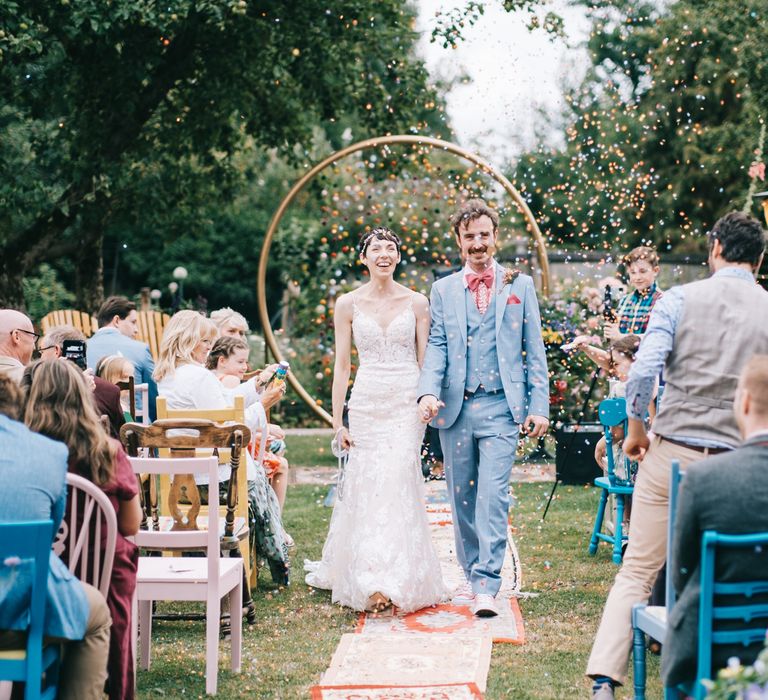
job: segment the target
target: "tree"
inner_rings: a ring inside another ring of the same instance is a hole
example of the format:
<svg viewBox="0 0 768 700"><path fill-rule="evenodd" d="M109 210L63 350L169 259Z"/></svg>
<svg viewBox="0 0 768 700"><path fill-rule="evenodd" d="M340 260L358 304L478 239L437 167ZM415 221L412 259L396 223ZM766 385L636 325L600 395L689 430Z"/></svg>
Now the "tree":
<svg viewBox="0 0 768 700"><path fill-rule="evenodd" d="M249 141L296 158L294 146L308 142L315 124L334 125L346 119L358 136L407 131L416 133L440 122L440 105L421 62L413 58L413 12L404 0L330 0L326 3L292 0L264 3L241 0L168 0L159 4L137 0L26 0L0 0L0 245L0 306L22 306L22 279L42 263L71 258L79 305L92 309L102 296L102 245L105 229L141 227L169 239L199 230L200 214L213 202L227 202L244 175L232 165L233 155Z"/></svg>
<svg viewBox="0 0 768 700"><path fill-rule="evenodd" d="M623 0L616 2L585 0L593 15L593 29L589 42L593 65L582 86L571 95L565 150L528 153L519 160L514 174L520 188L526 191L534 210L556 243L617 251L648 240L664 251L700 251L705 247L702 235L723 212L742 208L751 182L747 172L758 144L762 120L768 118L768 100L764 86L768 57L764 48L768 37L768 16L760 0L678 0L662 10L645 0Z"/></svg>

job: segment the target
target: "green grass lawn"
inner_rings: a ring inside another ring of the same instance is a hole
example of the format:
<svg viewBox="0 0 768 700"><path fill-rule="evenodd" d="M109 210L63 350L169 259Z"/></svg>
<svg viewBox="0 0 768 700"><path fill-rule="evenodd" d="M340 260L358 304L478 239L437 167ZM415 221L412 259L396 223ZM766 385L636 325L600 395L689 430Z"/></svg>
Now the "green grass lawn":
<svg viewBox="0 0 768 700"><path fill-rule="evenodd" d="M544 524L541 517L550 484L521 484L514 487L513 523L523 567L523 591L539 594L520 601L527 641L523 646L495 644L486 695L489 700L539 698L589 698L589 685L582 674L608 589L618 568L611 563L609 547L602 544L595 558L587 556L586 547L597 499L594 489L561 486ZM302 560L319 558L331 511L321 505L327 489L310 486L290 486L284 523L297 542L292 554L292 585L282 590L271 585L267 571L261 571L260 590L255 594L258 624L244 627L243 670L239 676L228 671L229 644L222 642L219 678L219 698L308 699L310 686L317 682L328 665L342 633L352 632L357 615L330 604L329 594L314 592L303 584ZM138 698L184 698L204 696L204 623L156 621L153 628L152 669L138 674ZM649 698L661 698L658 659L649 655ZM618 697L631 697L631 688L617 693Z"/></svg>
<svg viewBox="0 0 768 700"><path fill-rule="evenodd" d="M286 437L287 457L291 465L300 467L313 466L337 466L337 460L330 451L330 444L332 437L332 430L318 434L301 434L289 433ZM521 458L535 449L538 444L533 440L521 440L518 458ZM555 455L555 446L554 437L548 436L545 443L545 448L551 455Z"/></svg>

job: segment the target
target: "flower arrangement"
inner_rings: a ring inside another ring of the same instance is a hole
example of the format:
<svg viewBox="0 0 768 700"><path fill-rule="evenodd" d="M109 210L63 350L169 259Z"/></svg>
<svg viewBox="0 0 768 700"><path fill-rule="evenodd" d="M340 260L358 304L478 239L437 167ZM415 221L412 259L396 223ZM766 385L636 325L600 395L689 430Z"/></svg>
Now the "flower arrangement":
<svg viewBox="0 0 768 700"><path fill-rule="evenodd" d="M559 280L555 282L548 298L540 300L543 338L546 350L550 381L550 398L551 418L556 428L559 423L575 422L578 418L595 365L582 353L566 353L561 350L562 345L571 341L577 335L592 335L594 344L600 345L604 342L598 334L604 302L603 288L607 284L621 284L618 280L607 278L598 282L597 286L587 286L569 279ZM585 419L590 419L592 413L603 396L605 387L598 384Z"/></svg>
<svg viewBox="0 0 768 700"><path fill-rule="evenodd" d="M752 665L743 666L738 658L734 657L730 659L726 668L719 671L716 680L703 681L708 691L707 700L768 700L768 645L760 653Z"/></svg>

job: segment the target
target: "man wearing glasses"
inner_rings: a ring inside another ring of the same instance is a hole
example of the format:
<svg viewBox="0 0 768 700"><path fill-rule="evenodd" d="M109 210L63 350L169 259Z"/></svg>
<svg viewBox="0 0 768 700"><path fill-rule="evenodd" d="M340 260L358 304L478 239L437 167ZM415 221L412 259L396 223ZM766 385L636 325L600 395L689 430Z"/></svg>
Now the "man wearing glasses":
<svg viewBox="0 0 768 700"><path fill-rule="evenodd" d="M16 382L20 382L25 368L30 362L40 334L35 333L32 322L26 315L18 311L9 309L0 309L0 373L7 375Z"/></svg>

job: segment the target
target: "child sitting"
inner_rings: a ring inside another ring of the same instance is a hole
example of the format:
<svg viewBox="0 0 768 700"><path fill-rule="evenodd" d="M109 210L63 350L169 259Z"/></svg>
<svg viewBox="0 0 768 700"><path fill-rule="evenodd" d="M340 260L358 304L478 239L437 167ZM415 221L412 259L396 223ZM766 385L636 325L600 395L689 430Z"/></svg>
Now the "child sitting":
<svg viewBox="0 0 768 700"><path fill-rule="evenodd" d="M95 374L106 381L115 384L129 381L134 375L134 366L132 362L120 355L109 355L102 358L97 364ZM128 390L122 390L120 394L120 403L127 423L134 420L130 403L130 396Z"/></svg>
<svg viewBox="0 0 768 700"><path fill-rule="evenodd" d="M607 350L591 344L589 336L579 336L573 341L572 346L581 350L601 368L608 372L609 390L607 398L624 398L629 371L640 343L640 337L631 334L620 336L611 342ZM612 428L613 452L616 478L634 481L637 469L637 462L630 463L630 470L628 474L622 448L624 433L622 426ZM606 440L603 436L597 444L595 450L595 459L603 469L607 469ZM653 400L648 410L651 414L655 413Z"/></svg>
<svg viewBox="0 0 768 700"><path fill-rule="evenodd" d="M226 393L237 393L247 368L249 349L247 342L240 338L222 336L216 340L208 356L206 365L220 380ZM263 461L263 467L277 498L282 511L284 505L288 481L288 463L284 456L285 448L284 433L279 426L269 423L267 445ZM248 448L256 460L259 454L261 435L255 434ZM267 392L274 390L268 387L263 390Z"/></svg>

